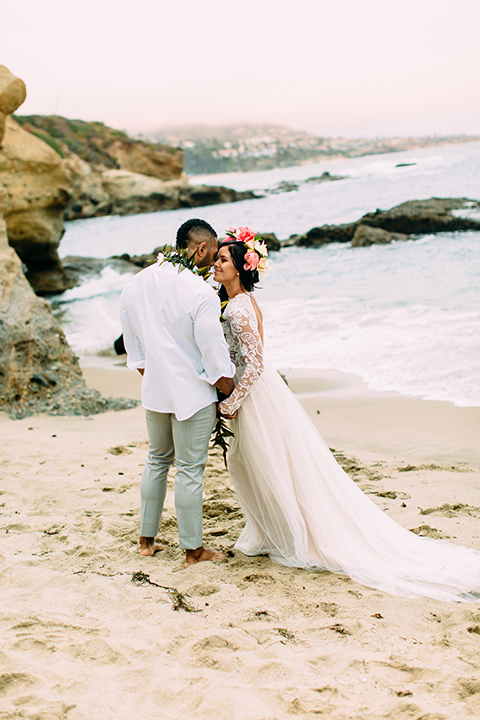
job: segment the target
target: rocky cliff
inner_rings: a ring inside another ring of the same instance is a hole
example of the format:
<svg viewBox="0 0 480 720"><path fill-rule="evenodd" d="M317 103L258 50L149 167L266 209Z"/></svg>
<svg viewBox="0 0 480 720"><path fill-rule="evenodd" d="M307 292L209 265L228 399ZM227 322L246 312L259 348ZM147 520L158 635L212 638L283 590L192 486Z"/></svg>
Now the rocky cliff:
<svg viewBox="0 0 480 720"><path fill-rule="evenodd" d="M124 132L110 127L100 122L90 122L79 120L72 120L58 116L49 116L32 115L28 116L15 116L16 121L29 132L40 138L54 148L61 157L68 157L73 154L94 168L107 169L119 169L154 177L160 180L170 180L180 178L183 172L183 153L181 149L160 143L154 143L132 139Z"/></svg>
<svg viewBox="0 0 480 720"><path fill-rule="evenodd" d="M57 255L57 249L64 231L63 214L72 197L72 186L62 160L54 150L38 138L24 130L10 118L10 114L24 101L26 94L24 82L13 76L5 67L0 66L0 184L7 190L5 216L10 245L16 250L26 268L27 277L37 293L61 292L70 286Z"/></svg>
<svg viewBox="0 0 480 720"><path fill-rule="evenodd" d="M8 242L4 214L10 205L6 190L0 186L0 409L17 418L41 412L52 414L77 414L86 415L113 409L122 409L134 406L136 401L104 398L96 391L87 389L76 357L70 348L58 323L52 314L50 306L46 301L36 296L23 274L20 260Z"/></svg>

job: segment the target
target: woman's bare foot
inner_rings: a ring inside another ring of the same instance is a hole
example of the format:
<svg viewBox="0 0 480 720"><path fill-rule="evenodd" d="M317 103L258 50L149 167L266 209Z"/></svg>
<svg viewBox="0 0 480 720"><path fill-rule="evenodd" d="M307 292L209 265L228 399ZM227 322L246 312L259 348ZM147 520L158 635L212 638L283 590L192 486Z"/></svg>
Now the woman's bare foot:
<svg viewBox="0 0 480 720"><path fill-rule="evenodd" d="M194 550L186 550L186 558L184 566L186 568L199 562L208 561L223 561L226 557L223 552L216 550L213 548L204 548L203 546Z"/></svg>
<svg viewBox="0 0 480 720"><path fill-rule="evenodd" d="M153 556L156 552L164 549L164 546L155 542L155 537L148 537L140 536L140 542L141 548L140 555L145 556Z"/></svg>

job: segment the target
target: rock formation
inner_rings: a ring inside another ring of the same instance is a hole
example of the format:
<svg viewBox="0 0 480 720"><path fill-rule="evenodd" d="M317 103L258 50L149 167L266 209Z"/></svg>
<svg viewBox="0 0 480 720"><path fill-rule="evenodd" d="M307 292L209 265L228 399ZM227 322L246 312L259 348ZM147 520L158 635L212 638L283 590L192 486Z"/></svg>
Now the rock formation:
<svg viewBox="0 0 480 720"><path fill-rule="evenodd" d="M6 67L0 65L0 146L1 148L5 130L5 123L6 117L15 111L24 101L26 97L26 87L24 82L12 75Z"/></svg>
<svg viewBox="0 0 480 720"><path fill-rule="evenodd" d="M25 87L22 81L16 78L4 67L0 65L0 131L3 136L0 148L0 184L7 189L7 204L5 214L9 241L27 268L27 277L38 294L61 292L70 286L58 258L57 249L64 231L63 214L72 196L72 189L61 159L55 151L39 139L21 128L9 116L25 98Z"/></svg>
<svg viewBox="0 0 480 720"><path fill-rule="evenodd" d="M253 192L240 192L220 186L190 185L187 178L165 181L137 173L114 169L102 170L93 168L78 158L69 158L66 162L75 191L75 197L65 213L65 219L69 220L110 215L128 215L189 207L194 207L233 202L257 197Z"/></svg>
<svg viewBox="0 0 480 720"><path fill-rule="evenodd" d="M358 224L353 235L351 242L352 247L360 247L369 246L373 244L387 244L396 241L405 241L409 239L409 235L398 233L392 233L381 228L373 227L363 224Z"/></svg>
<svg viewBox="0 0 480 720"><path fill-rule="evenodd" d="M130 172L137 173L162 180L169 180L182 177L183 171L183 152L179 149L161 145L154 146L143 142L126 139L117 139L107 149L108 154L117 161L119 168Z"/></svg>
<svg viewBox="0 0 480 720"><path fill-rule="evenodd" d="M303 235L285 244L295 244L306 247L315 247L334 242L350 242L357 246L391 242L395 240L408 240L410 235L421 235L433 233L472 230L480 230L480 201L463 198L431 198L424 200L407 201L388 210L382 211L378 209L374 212L366 214L357 222L338 225L325 225L313 228Z"/></svg>
<svg viewBox="0 0 480 720"><path fill-rule="evenodd" d="M4 188L0 187L0 409L17 418L41 412L66 415L73 414L87 415L113 409L122 409L134 406L136 401L121 399L105 399L96 391L87 389L76 357L70 348L58 323L52 314L50 306L46 301L36 296L23 274L20 260L8 243L4 214L9 206L9 197Z"/></svg>

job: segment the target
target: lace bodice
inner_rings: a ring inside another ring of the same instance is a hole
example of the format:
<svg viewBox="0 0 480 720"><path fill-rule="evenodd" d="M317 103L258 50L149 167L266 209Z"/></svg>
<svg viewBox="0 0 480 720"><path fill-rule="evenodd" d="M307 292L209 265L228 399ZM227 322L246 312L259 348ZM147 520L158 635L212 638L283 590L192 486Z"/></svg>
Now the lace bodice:
<svg viewBox="0 0 480 720"><path fill-rule="evenodd" d="M228 304L225 312L224 329L226 339L230 349L230 356L237 369L235 378L236 382L234 390L230 396L219 405L222 414L231 415L238 409L263 371L263 346L258 327L257 317L250 296L246 293L242 293L231 299Z"/></svg>

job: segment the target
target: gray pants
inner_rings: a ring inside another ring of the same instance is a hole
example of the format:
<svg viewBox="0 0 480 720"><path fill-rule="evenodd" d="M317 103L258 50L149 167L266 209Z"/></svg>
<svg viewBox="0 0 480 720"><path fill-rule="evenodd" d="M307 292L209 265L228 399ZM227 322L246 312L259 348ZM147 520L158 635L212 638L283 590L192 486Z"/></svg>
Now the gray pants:
<svg viewBox="0 0 480 720"><path fill-rule="evenodd" d="M156 537L163 509L167 486L167 474L174 460L177 471L175 479L175 506L179 529L179 546L184 549L197 549L203 545L202 528L203 475L207 459L209 439L215 422L216 407L214 402L186 420L180 421L172 414L145 410L149 443L149 450L141 482L141 517L140 534L145 537Z"/></svg>

